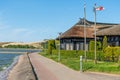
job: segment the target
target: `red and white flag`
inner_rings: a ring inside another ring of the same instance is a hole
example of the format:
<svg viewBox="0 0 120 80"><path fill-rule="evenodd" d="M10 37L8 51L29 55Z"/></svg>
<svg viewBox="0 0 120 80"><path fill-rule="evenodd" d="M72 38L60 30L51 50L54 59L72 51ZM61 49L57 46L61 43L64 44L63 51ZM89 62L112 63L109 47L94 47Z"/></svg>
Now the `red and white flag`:
<svg viewBox="0 0 120 80"><path fill-rule="evenodd" d="M104 10L104 7L100 6L98 7L96 7L95 10L98 11Z"/></svg>

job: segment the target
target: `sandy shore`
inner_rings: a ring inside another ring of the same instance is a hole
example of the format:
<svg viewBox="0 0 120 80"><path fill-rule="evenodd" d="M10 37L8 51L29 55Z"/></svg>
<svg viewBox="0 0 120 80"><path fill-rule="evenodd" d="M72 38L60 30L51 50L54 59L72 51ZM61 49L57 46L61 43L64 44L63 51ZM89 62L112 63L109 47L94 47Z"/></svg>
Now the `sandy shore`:
<svg viewBox="0 0 120 80"><path fill-rule="evenodd" d="M21 55L19 58L18 62L17 63L10 72L8 76L7 80L35 80L35 77L33 73L32 68L29 62L29 60L27 54L23 54L25 55Z"/></svg>

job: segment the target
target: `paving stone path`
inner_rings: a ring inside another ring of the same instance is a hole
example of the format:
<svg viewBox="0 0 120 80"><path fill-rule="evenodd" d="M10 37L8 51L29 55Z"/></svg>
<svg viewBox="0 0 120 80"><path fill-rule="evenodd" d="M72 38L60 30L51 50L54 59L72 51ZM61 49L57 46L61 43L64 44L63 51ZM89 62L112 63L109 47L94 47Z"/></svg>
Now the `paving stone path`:
<svg viewBox="0 0 120 80"><path fill-rule="evenodd" d="M38 79L39 80L120 80L120 76L118 75L101 74L97 73L80 73L79 71L75 71L65 66L50 59L44 57L36 53L31 53L33 54L29 54L30 59L37 75Z"/></svg>

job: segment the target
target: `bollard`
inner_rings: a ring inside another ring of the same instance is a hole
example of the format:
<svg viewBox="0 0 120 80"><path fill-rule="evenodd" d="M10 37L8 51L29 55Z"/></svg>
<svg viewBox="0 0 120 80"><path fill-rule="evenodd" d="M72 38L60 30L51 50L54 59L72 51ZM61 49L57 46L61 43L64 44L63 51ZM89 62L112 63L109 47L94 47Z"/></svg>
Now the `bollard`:
<svg viewBox="0 0 120 80"><path fill-rule="evenodd" d="M82 70L82 56L80 56L80 72L84 72Z"/></svg>

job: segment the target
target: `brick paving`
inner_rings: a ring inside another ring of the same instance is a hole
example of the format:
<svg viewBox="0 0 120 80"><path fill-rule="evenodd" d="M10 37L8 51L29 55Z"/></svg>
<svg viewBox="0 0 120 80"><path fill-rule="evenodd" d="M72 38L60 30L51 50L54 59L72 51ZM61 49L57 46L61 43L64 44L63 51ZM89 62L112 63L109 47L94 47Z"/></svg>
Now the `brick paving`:
<svg viewBox="0 0 120 80"><path fill-rule="evenodd" d="M65 66L50 59L44 57L36 53L31 53L33 54L29 54L30 59L37 75L38 79L39 80L120 80L120 76L118 75L101 74L97 73L80 73L79 71L75 71Z"/></svg>

